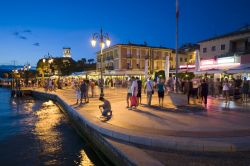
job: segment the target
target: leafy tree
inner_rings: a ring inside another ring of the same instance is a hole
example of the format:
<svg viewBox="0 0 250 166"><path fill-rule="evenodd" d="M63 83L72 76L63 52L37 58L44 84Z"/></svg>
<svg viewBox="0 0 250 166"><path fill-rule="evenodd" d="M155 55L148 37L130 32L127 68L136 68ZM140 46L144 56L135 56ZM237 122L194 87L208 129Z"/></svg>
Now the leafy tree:
<svg viewBox="0 0 250 166"><path fill-rule="evenodd" d="M5 78L9 78L9 74L7 73L3 73L2 77Z"/></svg>

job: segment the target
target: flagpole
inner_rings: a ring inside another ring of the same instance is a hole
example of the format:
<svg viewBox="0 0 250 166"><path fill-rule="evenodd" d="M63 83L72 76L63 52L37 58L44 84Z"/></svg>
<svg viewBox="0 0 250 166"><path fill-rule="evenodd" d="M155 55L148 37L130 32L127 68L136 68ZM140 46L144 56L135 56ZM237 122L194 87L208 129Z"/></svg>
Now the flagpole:
<svg viewBox="0 0 250 166"><path fill-rule="evenodd" d="M178 92L178 86L179 88L178 83L178 71L179 65L178 61L179 57L178 56L178 25L179 11L179 7L178 0L176 0L176 69L175 73L176 77L176 92Z"/></svg>

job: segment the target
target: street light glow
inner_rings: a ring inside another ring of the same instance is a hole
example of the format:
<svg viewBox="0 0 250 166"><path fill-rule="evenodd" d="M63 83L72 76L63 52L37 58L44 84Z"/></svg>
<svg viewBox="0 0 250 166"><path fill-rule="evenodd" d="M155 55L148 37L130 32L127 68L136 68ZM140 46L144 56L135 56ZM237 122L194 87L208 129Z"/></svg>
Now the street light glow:
<svg viewBox="0 0 250 166"><path fill-rule="evenodd" d="M92 39L91 42L92 47L95 47L96 45L96 40L94 39Z"/></svg>
<svg viewBox="0 0 250 166"><path fill-rule="evenodd" d="M109 47L111 43L110 39L107 39L106 42L107 47Z"/></svg>
<svg viewBox="0 0 250 166"><path fill-rule="evenodd" d="M101 49L104 49L105 48L105 44L106 43L102 42L100 44Z"/></svg>

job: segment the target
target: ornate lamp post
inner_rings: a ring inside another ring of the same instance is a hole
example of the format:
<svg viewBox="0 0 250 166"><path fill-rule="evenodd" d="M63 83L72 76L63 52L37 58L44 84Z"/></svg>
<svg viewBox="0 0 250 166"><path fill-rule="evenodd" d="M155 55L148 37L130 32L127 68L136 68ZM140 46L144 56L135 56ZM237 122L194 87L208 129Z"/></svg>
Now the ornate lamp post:
<svg viewBox="0 0 250 166"><path fill-rule="evenodd" d="M101 71L100 69L101 77L100 88L101 90L100 97L103 97L104 95L103 79L103 61L102 52L105 47L105 42L106 44L106 46L109 47L111 43L111 41L109 37L108 33L103 33L102 28L101 29L100 33L94 33L92 36L91 44L94 48L96 45L98 39L100 43L101 53L101 61L100 65Z"/></svg>

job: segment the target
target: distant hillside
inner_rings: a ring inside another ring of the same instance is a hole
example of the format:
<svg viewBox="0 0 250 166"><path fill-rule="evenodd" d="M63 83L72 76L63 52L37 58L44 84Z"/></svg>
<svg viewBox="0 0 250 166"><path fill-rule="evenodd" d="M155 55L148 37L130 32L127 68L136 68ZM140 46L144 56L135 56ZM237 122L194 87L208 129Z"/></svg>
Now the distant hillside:
<svg viewBox="0 0 250 166"><path fill-rule="evenodd" d="M8 65L0 65L0 76L1 78L3 73L8 73L12 71L14 69L19 69L23 67L23 66L18 65L20 66ZM31 70L35 70L34 66L33 68L32 66Z"/></svg>

